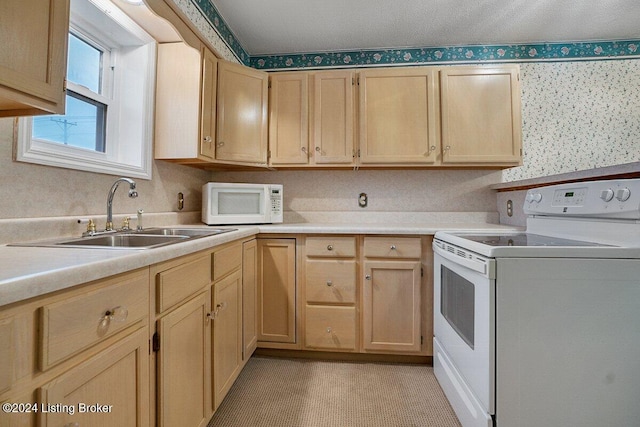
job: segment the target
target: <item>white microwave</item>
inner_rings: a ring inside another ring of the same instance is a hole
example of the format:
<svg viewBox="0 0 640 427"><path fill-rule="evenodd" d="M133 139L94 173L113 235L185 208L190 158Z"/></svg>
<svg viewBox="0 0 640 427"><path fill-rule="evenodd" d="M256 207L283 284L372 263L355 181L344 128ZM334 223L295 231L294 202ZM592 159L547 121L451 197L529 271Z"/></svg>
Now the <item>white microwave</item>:
<svg viewBox="0 0 640 427"><path fill-rule="evenodd" d="M202 222L209 225L232 224L250 224L283 223L283 186L278 184L255 184L233 183L223 183L209 182L202 187Z"/></svg>

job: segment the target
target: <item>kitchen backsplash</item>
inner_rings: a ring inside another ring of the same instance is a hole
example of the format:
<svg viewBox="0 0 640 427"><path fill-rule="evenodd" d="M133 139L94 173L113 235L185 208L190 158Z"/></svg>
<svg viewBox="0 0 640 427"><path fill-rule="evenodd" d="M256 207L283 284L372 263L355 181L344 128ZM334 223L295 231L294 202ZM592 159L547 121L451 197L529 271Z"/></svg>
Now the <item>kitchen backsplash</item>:
<svg viewBox="0 0 640 427"><path fill-rule="evenodd" d="M285 211L295 211L384 212L495 212L495 193L487 187L500 181L500 171L480 170L333 170L326 171L311 170L301 171L231 172L212 172L211 180L222 182L241 182L280 183L284 185L284 195ZM360 193L367 193L368 203L367 208L360 208L357 203Z"/></svg>
<svg viewBox="0 0 640 427"><path fill-rule="evenodd" d="M521 64L522 107L523 125L523 166L503 171L503 181L512 181L628 163L640 160L640 60L528 63Z"/></svg>

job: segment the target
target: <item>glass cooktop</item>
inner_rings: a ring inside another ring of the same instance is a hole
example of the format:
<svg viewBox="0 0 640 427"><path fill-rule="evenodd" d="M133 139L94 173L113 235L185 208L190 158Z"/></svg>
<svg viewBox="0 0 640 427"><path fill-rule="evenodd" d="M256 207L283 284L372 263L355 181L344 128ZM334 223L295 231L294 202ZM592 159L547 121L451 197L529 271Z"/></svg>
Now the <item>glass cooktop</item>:
<svg viewBox="0 0 640 427"><path fill-rule="evenodd" d="M519 233L515 234L489 235L474 235L458 234L459 237L483 244L490 246L500 247L507 246L609 246L591 242L558 238L554 237L525 233Z"/></svg>

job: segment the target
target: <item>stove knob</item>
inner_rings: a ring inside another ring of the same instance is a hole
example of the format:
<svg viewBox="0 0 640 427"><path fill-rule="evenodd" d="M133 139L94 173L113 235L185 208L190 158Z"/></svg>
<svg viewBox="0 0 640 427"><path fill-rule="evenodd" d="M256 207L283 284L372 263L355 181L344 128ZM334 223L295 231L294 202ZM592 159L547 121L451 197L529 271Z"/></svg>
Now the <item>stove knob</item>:
<svg viewBox="0 0 640 427"><path fill-rule="evenodd" d="M530 204L533 203L533 193L527 193L525 200L527 202Z"/></svg>
<svg viewBox="0 0 640 427"><path fill-rule="evenodd" d="M542 194L540 193L536 193L534 194L533 195L533 201L537 202L535 203L540 203L542 199Z"/></svg>
<svg viewBox="0 0 640 427"><path fill-rule="evenodd" d="M614 196L614 192L611 188L604 190L601 193L600 197L603 201L608 202L612 200Z"/></svg>
<svg viewBox="0 0 640 427"><path fill-rule="evenodd" d="M624 202L630 198L631 193L629 189L625 187L626 188L620 189L619 188L616 192L616 199L620 201L620 202Z"/></svg>

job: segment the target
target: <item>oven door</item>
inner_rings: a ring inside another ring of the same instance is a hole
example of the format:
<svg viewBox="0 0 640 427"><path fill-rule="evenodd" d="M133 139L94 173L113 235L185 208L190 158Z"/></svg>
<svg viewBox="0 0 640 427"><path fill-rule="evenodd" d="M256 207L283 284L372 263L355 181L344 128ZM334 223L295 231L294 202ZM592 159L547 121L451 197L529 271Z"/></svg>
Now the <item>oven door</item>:
<svg viewBox="0 0 640 427"><path fill-rule="evenodd" d="M495 414L495 259L487 258L443 242L434 240L434 371L463 426L492 426L491 415Z"/></svg>

